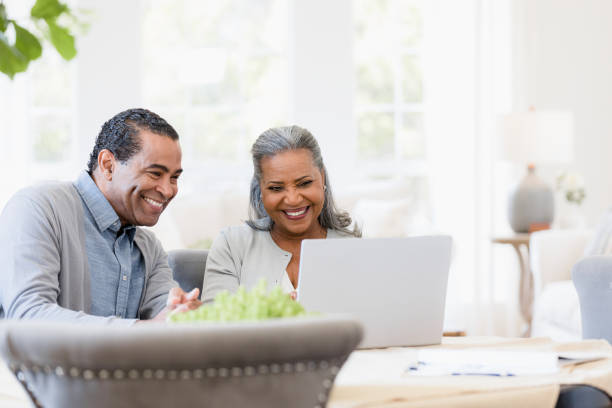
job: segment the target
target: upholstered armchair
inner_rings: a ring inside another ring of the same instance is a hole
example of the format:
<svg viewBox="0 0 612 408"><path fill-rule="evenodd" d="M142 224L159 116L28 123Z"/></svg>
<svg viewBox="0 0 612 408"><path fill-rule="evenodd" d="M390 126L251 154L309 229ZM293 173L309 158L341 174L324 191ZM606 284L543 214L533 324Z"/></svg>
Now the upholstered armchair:
<svg viewBox="0 0 612 408"><path fill-rule="evenodd" d="M86 326L44 321L5 321L0 324L0 354L38 407L60 408L79 407L180 407L184 406L211 407L324 407L336 375L348 356L361 340L363 328L352 319L341 317L315 317L221 324L166 324L144 323L131 327Z"/></svg>
<svg viewBox="0 0 612 408"><path fill-rule="evenodd" d="M576 264L572 270L572 279L578 294L580 305L582 324L582 335L584 339L597 338L603 338L612 344L612 256L591 256L583 259Z"/></svg>
<svg viewBox="0 0 612 408"><path fill-rule="evenodd" d="M173 272L173 276L181 288L188 292L195 288L202 290L206 262L208 254L208 250L192 249L177 249L168 252L168 263Z"/></svg>

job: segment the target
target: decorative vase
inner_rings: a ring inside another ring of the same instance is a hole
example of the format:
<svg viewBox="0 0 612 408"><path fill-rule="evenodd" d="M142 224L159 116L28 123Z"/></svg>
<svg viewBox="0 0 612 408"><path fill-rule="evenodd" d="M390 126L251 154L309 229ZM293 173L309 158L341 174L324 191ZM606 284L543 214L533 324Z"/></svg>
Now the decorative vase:
<svg viewBox="0 0 612 408"><path fill-rule="evenodd" d="M550 226L554 216L554 197L552 189L535 174L535 166L529 165L527 174L522 180L513 192L509 195L508 212L509 221L513 230L517 233L526 233L530 231L530 227L535 226Z"/></svg>

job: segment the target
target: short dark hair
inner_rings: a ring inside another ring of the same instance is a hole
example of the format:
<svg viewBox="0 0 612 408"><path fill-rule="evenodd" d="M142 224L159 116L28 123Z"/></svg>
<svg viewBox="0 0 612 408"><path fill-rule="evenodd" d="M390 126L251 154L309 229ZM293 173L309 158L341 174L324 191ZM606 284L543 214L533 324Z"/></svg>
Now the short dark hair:
<svg viewBox="0 0 612 408"><path fill-rule="evenodd" d="M100 151L106 149L113 153L116 159L123 163L129 160L132 156L140 151L141 147L141 142L138 136L140 130L147 130L156 134L166 136L174 140L178 140L179 136L173 127L157 114L148 110L139 108L135 108L120 112L105 123L102 128L96 139L95 144L89 158L88 166L88 170L90 174L97 168L97 162Z"/></svg>

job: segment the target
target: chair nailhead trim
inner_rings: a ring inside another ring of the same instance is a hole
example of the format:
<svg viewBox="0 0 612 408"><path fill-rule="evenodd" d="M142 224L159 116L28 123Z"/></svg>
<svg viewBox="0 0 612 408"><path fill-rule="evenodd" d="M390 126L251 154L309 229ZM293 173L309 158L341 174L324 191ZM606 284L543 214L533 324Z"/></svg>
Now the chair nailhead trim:
<svg viewBox="0 0 612 408"><path fill-rule="evenodd" d="M318 369L329 370L332 378L324 380L323 384L324 388L331 388L333 378L339 371L339 367L333 362L323 361L314 361L278 364L280 363L263 364L256 367L251 366L237 367L211 367L204 369L184 369L179 371L174 369L167 370L161 369L115 369L111 371L104 369L95 370L72 367L66 369L62 366L53 367L48 365L41 366L35 365L28 366L24 365L9 364L9 368L18 375L23 376L23 372L30 371L37 373L43 372L49 375L54 374L60 377L68 376L72 378L80 378L91 380L98 378L102 380L114 379L118 380L129 379L135 380L140 379L153 379L186 380L221 377L239 377L287 373L301 373L307 371L314 371Z"/></svg>
<svg viewBox="0 0 612 408"><path fill-rule="evenodd" d="M285 373L300 373L306 371L325 370L329 369L329 376L322 381L323 390L317 396L318 403L313 408L321 408L326 404L333 381L340 369L336 361L322 360L318 362L312 361L280 364L276 363L260 365L256 368L252 366L225 368L225 367L188 370L184 369L180 371L159 369L143 369L142 372L136 369L130 369L127 373L128 379L135 380L142 378L148 380L153 378L160 380L166 378L170 380L187 380L220 377L244 377L259 374L263 375ZM18 366L10 362L9 366L11 370L28 391L30 396L36 407L41 407L40 403L35 399L31 386L27 382L24 372L29 370L35 373L42 371L49 375L54 374L60 377L66 376L63 366L52 367L48 365L40 367L36 365L29 367L23 364ZM69 376L73 378L82 378L86 380L92 380L96 378L96 371L89 369L81 369L77 367L71 367L68 371ZM121 380L126 377L126 370L116 369L112 371L112 379ZM106 369L100 369L97 373L97 377L102 380L111 379L111 373ZM347 356L338 361L343 362Z"/></svg>
<svg viewBox="0 0 612 408"><path fill-rule="evenodd" d="M92 370L88 369L85 369L83 372L83 378L86 380L92 380L95 378L95 374Z"/></svg>
<svg viewBox="0 0 612 408"><path fill-rule="evenodd" d="M14 374L22 385L26 390L29 397L36 408L42 408L42 406L36 397L31 386L27 381L24 373L21 369L22 366L26 371L27 369L26 365L21 365L19 370L15 364L10 364L9 366Z"/></svg>

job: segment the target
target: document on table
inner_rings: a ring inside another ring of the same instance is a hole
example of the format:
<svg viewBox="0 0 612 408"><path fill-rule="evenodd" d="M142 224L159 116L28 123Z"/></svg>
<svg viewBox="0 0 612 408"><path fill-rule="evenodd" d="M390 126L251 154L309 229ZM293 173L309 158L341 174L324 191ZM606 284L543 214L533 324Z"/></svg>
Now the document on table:
<svg viewBox="0 0 612 408"><path fill-rule="evenodd" d="M472 375L505 376L542 375L557 373L562 365L575 364L604 358L607 356L594 353L559 353L552 351L529 351L507 350L476 349L447 350L443 349L423 349L418 352L417 362L409 365L404 373L408 375L432 376L441 375Z"/></svg>

